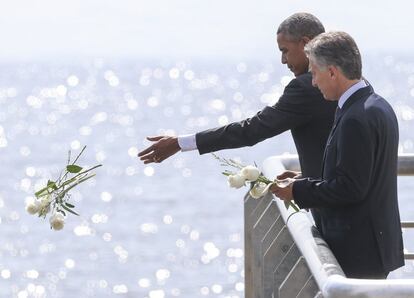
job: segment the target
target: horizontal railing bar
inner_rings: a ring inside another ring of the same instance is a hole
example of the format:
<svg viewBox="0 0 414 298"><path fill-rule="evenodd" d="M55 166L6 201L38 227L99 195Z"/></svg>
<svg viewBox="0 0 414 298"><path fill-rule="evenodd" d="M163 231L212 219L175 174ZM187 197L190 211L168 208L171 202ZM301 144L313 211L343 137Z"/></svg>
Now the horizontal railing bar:
<svg viewBox="0 0 414 298"><path fill-rule="evenodd" d="M407 260L414 260L414 254L412 253L406 253L408 254L404 254L404 258Z"/></svg>
<svg viewBox="0 0 414 298"><path fill-rule="evenodd" d="M403 228L414 228L414 222L401 222L402 229Z"/></svg>
<svg viewBox="0 0 414 298"><path fill-rule="evenodd" d="M413 176L414 174L414 154L399 154L398 157L398 175L401 176ZM300 167L298 157L297 155L285 154L287 155L281 155L280 158L283 165L287 170L298 171L300 171Z"/></svg>
<svg viewBox="0 0 414 298"><path fill-rule="evenodd" d="M414 175L414 154L399 154L398 157L398 175L405 175L410 176Z"/></svg>

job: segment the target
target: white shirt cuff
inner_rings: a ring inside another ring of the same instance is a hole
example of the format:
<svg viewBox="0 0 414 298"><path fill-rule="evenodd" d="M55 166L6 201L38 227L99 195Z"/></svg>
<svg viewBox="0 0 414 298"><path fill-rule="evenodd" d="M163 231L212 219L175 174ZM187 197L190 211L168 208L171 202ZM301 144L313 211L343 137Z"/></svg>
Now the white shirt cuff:
<svg viewBox="0 0 414 298"><path fill-rule="evenodd" d="M180 146L181 150L181 151L185 152L186 151L196 150L197 148L196 139L196 135L194 134L190 134L186 135L181 135L177 137L179 146Z"/></svg>

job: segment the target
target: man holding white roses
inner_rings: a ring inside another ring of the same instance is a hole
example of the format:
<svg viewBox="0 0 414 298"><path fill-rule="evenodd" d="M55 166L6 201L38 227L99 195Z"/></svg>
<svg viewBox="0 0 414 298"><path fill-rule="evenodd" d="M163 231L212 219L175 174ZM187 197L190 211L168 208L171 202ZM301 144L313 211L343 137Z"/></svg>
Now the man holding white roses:
<svg viewBox="0 0 414 298"><path fill-rule="evenodd" d="M397 195L398 125L395 113L385 99L375 93L370 84L362 79L362 66L360 52L354 40L344 32L332 32L319 35L306 46L305 50L310 60L310 67L313 78L313 84L318 87L328 101L338 102L338 111L325 149L321 179L288 179L288 186L272 186L271 191L277 196L286 201L294 200L300 208L317 208L320 218L319 231L337 259L347 277L383 279L393 270L404 265L403 245Z"/></svg>

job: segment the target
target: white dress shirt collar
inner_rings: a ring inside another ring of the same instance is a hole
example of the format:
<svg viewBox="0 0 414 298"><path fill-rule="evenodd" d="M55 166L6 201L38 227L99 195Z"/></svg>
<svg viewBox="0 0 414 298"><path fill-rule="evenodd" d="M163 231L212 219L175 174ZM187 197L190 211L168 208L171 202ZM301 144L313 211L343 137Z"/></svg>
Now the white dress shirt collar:
<svg viewBox="0 0 414 298"><path fill-rule="evenodd" d="M341 108L342 108L345 103L349 98L352 94L353 94L358 90L367 86L367 84L364 80L360 80L360 81L356 83L353 85L343 93L339 99L338 103L338 107Z"/></svg>

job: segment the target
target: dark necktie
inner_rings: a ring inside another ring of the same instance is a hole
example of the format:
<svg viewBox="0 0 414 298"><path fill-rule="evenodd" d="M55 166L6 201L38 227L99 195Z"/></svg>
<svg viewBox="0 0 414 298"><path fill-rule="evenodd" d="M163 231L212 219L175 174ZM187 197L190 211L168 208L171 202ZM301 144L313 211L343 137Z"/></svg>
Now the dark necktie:
<svg viewBox="0 0 414 298"><path fill-rule="evenodd" d="M341 110L341 108L337 107L335 112L334 123L336 124L337 121Z"/></svg>

